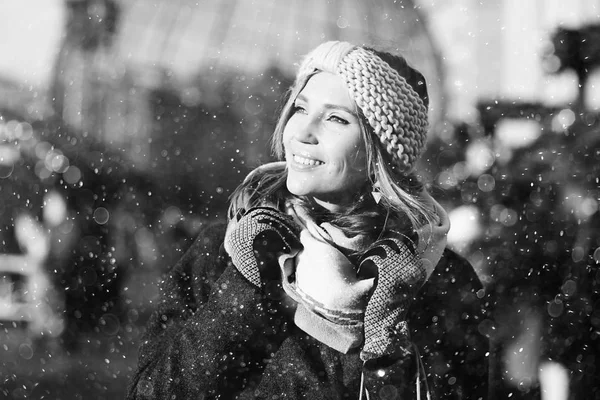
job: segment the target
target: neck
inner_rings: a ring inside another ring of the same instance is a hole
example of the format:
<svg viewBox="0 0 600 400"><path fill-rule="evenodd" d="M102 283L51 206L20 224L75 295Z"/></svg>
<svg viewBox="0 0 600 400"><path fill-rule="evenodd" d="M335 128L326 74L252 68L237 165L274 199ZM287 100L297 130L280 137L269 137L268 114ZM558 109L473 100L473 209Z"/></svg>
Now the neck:
<svg viewBox="0 0 600 400"><path fill-rule="evenodd" d="M349 207L346 203L327 201L329 200L318 199L314 197L313 198L314 202L319 206L323 208L332 213L340 213L347 209Z"/></svg>

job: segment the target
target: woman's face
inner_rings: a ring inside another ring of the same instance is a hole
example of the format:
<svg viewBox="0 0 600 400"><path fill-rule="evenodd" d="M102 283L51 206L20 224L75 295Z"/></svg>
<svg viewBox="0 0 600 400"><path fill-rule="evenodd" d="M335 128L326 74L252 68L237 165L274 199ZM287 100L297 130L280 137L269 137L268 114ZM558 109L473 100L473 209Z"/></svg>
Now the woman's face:
<svg viewBox="0 0 600 400"><path fill-rule="evenodd" d="M319 204L332 211L351 202L367 180L366 151L360 124L355 105L342 79L336 75L326 72L320 72L310 78L294 102L292 114L283 131L283 142L288 170L287 187L292 194L313 197Z"/></svg>

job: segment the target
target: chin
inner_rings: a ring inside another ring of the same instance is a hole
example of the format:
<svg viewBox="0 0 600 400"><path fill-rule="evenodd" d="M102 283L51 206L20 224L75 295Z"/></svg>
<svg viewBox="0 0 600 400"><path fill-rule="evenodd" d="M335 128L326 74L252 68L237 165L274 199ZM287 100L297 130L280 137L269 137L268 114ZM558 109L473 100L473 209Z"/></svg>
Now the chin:
<svg viewBox="0 0 600 400"><path fill-rule="evenodd" d="M288 191L292 194L298 196L303 196L310 195L311 191L309 185L302 181L297 177L292 176L293 174L288 173L286 184ZM306 179L302 180L306 182Z"/></svg>

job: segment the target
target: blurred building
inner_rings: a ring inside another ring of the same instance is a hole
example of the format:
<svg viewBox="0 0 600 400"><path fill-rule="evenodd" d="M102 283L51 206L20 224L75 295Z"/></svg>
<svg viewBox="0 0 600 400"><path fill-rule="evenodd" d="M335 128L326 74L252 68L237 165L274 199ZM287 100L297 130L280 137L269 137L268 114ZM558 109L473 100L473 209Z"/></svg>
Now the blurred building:
<svg viewBox="0 0 600 400"><path fill-rule="evenodd" d="M414 1L418 9L412 9L412 3L317 2L313 4L283 5L270 1L253 3L232 0L199 6L192 2L153 1L149 7L145 2L118 2L119 17L114 47L109 50L109 70L103 73L115 78L129 70L142 87L160 85L165 74L183 88L202 70L219 67L240 69L255 73L269 65L277 65L289 73L301 55L321 40L339 38L377 44L402 51L423 71L436 93L433 100L453 118L474 118L474 104L478 98L512 97L527 100L540 99L552 105L573 101L577 91L573 76L548 77L540 66L539 59L544 53L549 35L559 26L578 27L598 21L598 1L535 1L522 4L514 0L487 2L468 0L445 2ZM85 4L91 13L101 17L104 2L27 0L2 2L2 15L17 15L19 18L6 18L2 25L2 53L11 55L0 62L0 76L7 82L16 82L26 86L13 92L26 92L40 100L52 83L54 63L59 52L61 38L65 35L69 14L65 4ZM591 92L588 100L591 107L598 107L600 100ZM192 90L184 95L193 102L199 95Z"/></svg>
<svg viewBox="0 0 600 400"><path fill-rule="evenodd" d="M228 71L244 80L239 86L249 91L255 81L274 68L284 77L291 77L295 62L311 48L323 40L344 39L400 51L425 74L429 84L435 135L446 120L474 122L477 118L476 102L481 99L513 99L517 101L539 101L552 106L565 105L575 101L578 91L575 74L548 75L539 61L548 50L550 34L559 26L578 27L597 22L600 4L597 0L519 2L512 0L485 2L466 0L447 2L406 1L402 2L319 1L284 4L271 0L252 2L237 0L203 3L158 0L152 2L83 0L49 1L4 1L0 9L3 15L20 16L6 19L0 29L3 39L0 51L9 55L0 61L0 77L3 103L30 118L40 118L52 113L52 105L69 126L88 135L98 137L125 151L140 168L150 167L164 149L153 152L148 142L162 132L152 132L154 123L153 92L167 88L184 106L208 105L218 107L222 101L209 86L200 90L201 85L218 85ZM264 136L259 135L254 116L260 114L260 101L248 100L249 93L240 93L249 108L258 108L241 116L248 117L240 138L246 142L245 161L252 163L264 156ZM600 108L597 91L589 90L585 100L589 108ZM592 73L590 80L593 87L598 85L598 73ZM260 118L273 120L272 114Z"/></svg>
<svg viewBox="0 0 600 400"><path fill-rule="evenodd" d="M221 150L225 160L233 156L240 162L254 165L269 157L265 150L277 107L287 84L293 76L295 62L321 41L340 39L375 45L404 53L429 79L433 117L439 119L444 106L441 92L442 72L438 55L418 9L409 1L391 3L384 1L367 3L350 0L339 2L305 2L290 4L272 1L253 2L231 1L201 3L156 1L150 6L145 2L111 1L67 1L68 16L65 35L53 81L55 107L68 125L78 131L89 132L128 154L138 168L164 171L173 165L164 158L197 159L189 169L209 168L219 161L213 157ZM205 113L214 119L230 106L238 120L224 133L197 129L189 136L190 115ZM236 145L237 155L227 150Z"/></svg>
<svg viewBox="0 0 600 400"><path fill-rule="evenodd" d="M479 99L503 99L534 102L539 101L551 106L566 105L577 100L578 84L575 74L551 75L541 62L550 45L549 38L559 27L576 28L600 23L600 2L596 0L578 0L566 2L559 0L521 2L516 0L489 1L459 0L450 2L422 2L423 12L427 17L427 25L443 57L446 74L445 88L448 94L448 115L453 119L472 121L477 118L475 106ZM589 108L600 110L600 97L597 90L591 90L586 99ZM595 88L599 85L600 77L597 71L593 76Z"/></svg>

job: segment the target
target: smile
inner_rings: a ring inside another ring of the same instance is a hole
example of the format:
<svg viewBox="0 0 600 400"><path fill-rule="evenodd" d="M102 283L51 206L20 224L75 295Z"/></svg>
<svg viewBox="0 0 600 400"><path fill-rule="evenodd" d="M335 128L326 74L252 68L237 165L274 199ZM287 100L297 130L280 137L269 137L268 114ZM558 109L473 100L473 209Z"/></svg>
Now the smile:
<svg viewBox="0 0 600 400"><path fill-rule="evenodd" d="M317 166L322 165L325 163L323 162L315 159L303 157L298 155L293 154L293 160L295 163L307 166Z"/></svg>

